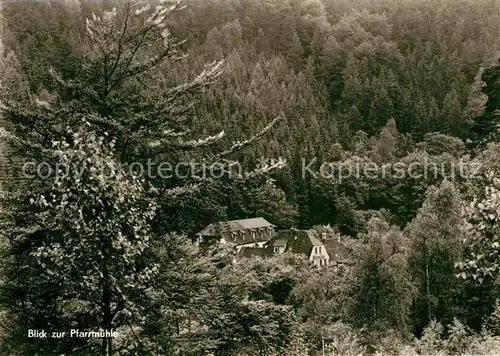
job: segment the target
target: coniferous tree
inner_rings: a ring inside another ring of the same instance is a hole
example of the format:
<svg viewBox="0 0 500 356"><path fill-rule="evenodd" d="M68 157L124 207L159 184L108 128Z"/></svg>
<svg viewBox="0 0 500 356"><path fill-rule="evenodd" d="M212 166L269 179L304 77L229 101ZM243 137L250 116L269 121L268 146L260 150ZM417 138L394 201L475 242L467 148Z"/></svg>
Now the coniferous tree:
<svg viewBox="0 0 500 356"><path fill-rule="evenodd" d="M482 91L487 97L487 101L482 115L475 119L472 129L474 136L474 141L482 143L497 139L498 122L500 103L500 89L498 85L500 74L500 59L498 64L484 71L482 75L482 80L484 84Z"/></svg>

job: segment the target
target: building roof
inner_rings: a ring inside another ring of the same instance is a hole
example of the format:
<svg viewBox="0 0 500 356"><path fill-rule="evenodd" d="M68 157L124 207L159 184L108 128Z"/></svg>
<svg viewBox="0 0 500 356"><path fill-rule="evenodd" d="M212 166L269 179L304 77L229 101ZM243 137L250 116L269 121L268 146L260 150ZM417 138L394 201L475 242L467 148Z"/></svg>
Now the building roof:
<svg viewBox="0 0 500 356"><path fill-rule="evenodd" d="M304 254L309 256L314 246L323 246L324 244L315 236L313 231L309 230L304 230L290 229L288 230L284 230L278 231L275 235L266 245L276 246L275 243L281 244L281 241L286 241L286 250L295 253Z"/></svg>
<svg viewBox="0 0 500 356"><path fill-rule="evenodd" d="M331 262L335 261L339 262L354 261L354 256L353 252L356 248L356 245L360 244L359 240L352 239L348 238L328 238L323 240L327 251L329 254Z"/></svg>
<svg viewBox="0 0 500 356"><path fill-rule="evenodd" d="M219 235L224 233L255 229L275 227L276 226L261 217L257 218L246 219L240 220L234 220L225 222L221 222L213 223L209 225L199 233L199 235L206 236L212 236Z"/></svg>
<svg viewBox="0 0 500 356"><path fill-rule="evenodd" d="M308 233L309 237L310 240L313 246L321 246L325 244L322 242L316 237L312 233Z"/></svg>
<svg viewBox="0 0 500 356"><path fill-rule="evenodd" d="M279 239L281 240L276 240L274 241L273 246L278 247L285 247L287 243L287 240Z"/></svg>
<svg viewBox="0 0 500 356"><path fill-rule="evenodd" d="M247 247L243 246L240 250L238 254L239 257L245 257L250 258L248 257L258 256L263 257L271 255L268 248L254 247Z"/></svg>

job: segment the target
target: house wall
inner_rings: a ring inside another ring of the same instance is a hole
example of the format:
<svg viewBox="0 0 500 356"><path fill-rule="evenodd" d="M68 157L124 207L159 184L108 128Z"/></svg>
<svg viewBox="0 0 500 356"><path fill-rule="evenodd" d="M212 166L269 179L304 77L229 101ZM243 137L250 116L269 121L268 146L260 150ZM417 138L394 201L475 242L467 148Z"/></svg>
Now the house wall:
<svg viewBox="0 0 500 356"><path fill-rule="evenodd" d="M274 234L274 228L269 229L264 228L263 229L247 230L241 232L237 232L235 236L238 244L245 245L253 243L252 241L265 239L266 241L270 239Z"/></svg>
<svg viewBox="0 0 500 356"><path fill-rule="evenodd" d="M313 246L311 253L309 257L309 261L313 262L315 266L320 267L325 267L329 265L330 258L328 253L324 245L319 245L321 246Z"/></svg>
<svg viewBox="0 0 500 356"><path fill-rule="evenodd" d="M285 251L285 246L274 246L273 251L274 254L283 254Z"/></svg>
<svg viewBox="0 0 500 356"><path fill-rule="evenodd" d="M263 247L267 241L271 239L275 233L274 228L263 228L262 230L256 229L254 231L248 230L242 231L238 231L235 235L231 234L228 236L226 236L228 240L233 242L237 244L237 248L238 250L242 247L246 246L251 247ZM195 239L195 244L199 244L206 240L213 238L219 239L220 244L224 245L228 243L224 237L208 237L198 236ZM260 241L256 242L255 240L264 240L265 241Z"/></svg>
<svg viewBox="0 0 500 356"><path fill-rule="evenodd" d="M244 247L258 247L263 248L267 241L263 241L261 242L254 242L245 244L237 245L236 248L238 252ZM222 242L225 243L225 242L226 241ZM224 240L223 238L222 240Z"/></svg>

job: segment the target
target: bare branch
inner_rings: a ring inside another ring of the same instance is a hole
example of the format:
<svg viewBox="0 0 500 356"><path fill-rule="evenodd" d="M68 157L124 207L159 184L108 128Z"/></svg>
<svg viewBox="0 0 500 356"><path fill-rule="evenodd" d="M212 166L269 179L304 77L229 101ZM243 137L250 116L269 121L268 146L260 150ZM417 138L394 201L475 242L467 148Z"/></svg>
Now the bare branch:
<svg viewBox="0 0 500 356"><path fill-rule="evenodd" d="M242 142L237 142L232 146L228 149L218 154L214 157L213 161L217 161L234 153L240 150L254 142L259 139L267 133L278 121L282 119L282 116L277 116L273 121L257 134L249 139Z"/></svg>

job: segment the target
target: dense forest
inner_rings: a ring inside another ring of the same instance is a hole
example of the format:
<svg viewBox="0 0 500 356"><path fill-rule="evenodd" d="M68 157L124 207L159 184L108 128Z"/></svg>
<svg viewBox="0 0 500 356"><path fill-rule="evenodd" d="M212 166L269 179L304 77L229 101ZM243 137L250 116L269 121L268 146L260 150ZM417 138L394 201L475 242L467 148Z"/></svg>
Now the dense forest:
<svg viewBox="0 0 500 356"><path fill-rule="evenodd" d="M491 0L308 0L58 1L11 1L0 4L0 105L2 126L0 210L0 355L335 355L500 354L500 1ZM191 243L191 237L212 222L262 216L280 228L312 229L339 243L345 263L338 268L316 269L294 254L265 258L236 259L232 246L200 248ZM27 337L30 329L51 331L86 330L117 330L117 338ZM135 175L132 168L163 163L182 164L183 174L166 178L150 174ZM68 172L25 171L26 164L72 167ZM216 165L222 173L216 179L203 175L204 167ZM371 167L369 174L352 174L361 168Z"/></svg>

